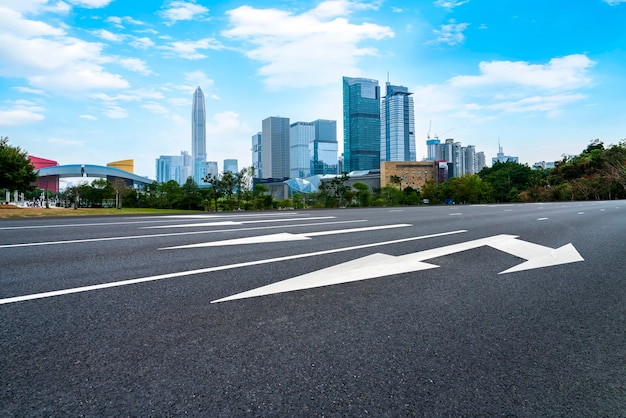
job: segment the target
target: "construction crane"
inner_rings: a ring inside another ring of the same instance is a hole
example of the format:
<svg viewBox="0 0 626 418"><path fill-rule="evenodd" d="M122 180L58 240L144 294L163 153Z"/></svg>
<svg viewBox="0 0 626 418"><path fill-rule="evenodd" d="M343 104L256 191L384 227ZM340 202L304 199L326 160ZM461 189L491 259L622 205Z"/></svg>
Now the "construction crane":
<svg viewBox="0 0 626 418"><path fill-rule="evenodd" d="M427 135L427 140L430 140L430 134L431 130L432 120L430 120L429 123L429 129Z"/></svg>
<svg viewBox="0 0 626 418"><path fill-rule="evenodd" d="M456 128L451 128L453 129L450 129L446 131L442 134L441 135L443 138L443 134L444 135L454 130ZM435 132L434 137L435 139L439 139L439 137Z"/></svg>

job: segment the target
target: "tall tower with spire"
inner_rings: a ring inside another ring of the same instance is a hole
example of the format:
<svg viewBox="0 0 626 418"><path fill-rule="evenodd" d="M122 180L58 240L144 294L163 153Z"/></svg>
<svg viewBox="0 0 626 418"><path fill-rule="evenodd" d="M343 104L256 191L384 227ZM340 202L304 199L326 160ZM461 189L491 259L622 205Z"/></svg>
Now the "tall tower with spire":
<svg viewBox="0 0 626 418"><path fill-rule="evenodd" d="M192 114L192 151L193 175L194 181L199 184L206 174L206 161L207 157L206 152L206 113L204 95L200 87L198 86L193 95Z"/></svg>

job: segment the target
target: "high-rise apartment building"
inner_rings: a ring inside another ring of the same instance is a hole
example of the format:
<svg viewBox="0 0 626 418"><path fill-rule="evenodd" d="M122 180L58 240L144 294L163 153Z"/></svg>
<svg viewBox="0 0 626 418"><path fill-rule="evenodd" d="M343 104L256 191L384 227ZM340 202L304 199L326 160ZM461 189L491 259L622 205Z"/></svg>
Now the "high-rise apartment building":
<svg viewBox="0 0 626 418"><path fill-rule="evenodd" d="M427 156L426 161L439 161L443 159L443 155L442 151L443 149L440 141L438 138L432 139L429 138L426 142L427 150Z"/></svg>
<svg viewBox="0 0 626 418"><path fill-rule="evenodd" d="M192 142L193 176L195 182L201 184L203 176L202 173L206 171L205 163L207 158L206 151L206 113L204 95L200 87L197 87L193 95L192 112Z"/></svg>
<svg viewBox="0 0 626 418"><path fill-rule="evenodd" d="M386 85L386 93L381 102L380 113L380 161L415 161L416 159L414 116L414 106L411 94L406 87L400 86L395 86L387 82Z"/></svg>
<svg viewBox="0 0 626 418"><path fill-rule="evenodd" d="M261 146L262 144L262 162L263 178L284 178L290 176L290 119L279 117L268 117L262 121Z"/></svg>
<svg viewBox="0 0 626 418"><path fill-rule="evenodd" d="M344 131L344 171L380 169L380 144L381 140L380 131L380 88L377 80L358 78L343 77L343 109Z"/></svg>
<svg viewBox="0 0 626 418"><path fill-rule="evenodd" d="M335 174L339 174L338 161L337 129L335 120L317 120L312 122L315 128L314 140L309 142L308 147L310 167L310 175Z"/></svg>
<svg viewBox="0 0 626 418"><path fill-rule="evenodd" d="M311 122L296 122L290 125L290 178L301 178L310 176L309 142L314 141L315 137L315 125Z"/></svg>

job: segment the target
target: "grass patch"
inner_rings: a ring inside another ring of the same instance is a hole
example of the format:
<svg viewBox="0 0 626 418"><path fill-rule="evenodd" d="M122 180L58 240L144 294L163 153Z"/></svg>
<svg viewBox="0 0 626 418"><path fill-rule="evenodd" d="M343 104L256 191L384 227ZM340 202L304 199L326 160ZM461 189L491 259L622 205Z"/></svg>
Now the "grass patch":
<svg viewBox="0 0 626 418"><path fill-rule="evenodd" d="M81 208L77 209L67 208L43 208L17 207L13 205L0 205L0 218L21 218L28 217L81 216L98 216L121 215L158 214L205 213L196 211L159 209L149 208L124 208L120 209L110 208Z"/></svg>

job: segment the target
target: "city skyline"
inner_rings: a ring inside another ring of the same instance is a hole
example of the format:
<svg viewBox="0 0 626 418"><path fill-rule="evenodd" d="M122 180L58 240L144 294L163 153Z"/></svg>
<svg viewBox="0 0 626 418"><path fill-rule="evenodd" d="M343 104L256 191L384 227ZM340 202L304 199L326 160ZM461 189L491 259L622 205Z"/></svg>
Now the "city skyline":
<svg viewBox="0 0 626 418"><path fill-rule="evenodd" d="M625 45L626 2L619 0L593 0L572 6L568 1L526 2L516 0L486 4L475 0L389 1L256 1L253 7L242 2L217 0L142 2L111 0L26 1L3 0L0 13L0 133L32 155L66 164L86 163L103 165L113 160L134 159L136 174L155 178L155 160L161 155L177 155L190 148L191 127L189 111L194 90L201 85L206 99L207 161L238 160L240 168L252 165L251 137L260 130L260 122L269 115L288 116L292 121L337 120L339 155L343 151L342 76L362 77L407 87L414 97L416 160L426 157L426 136L450 137L484 151L489 162L501 147L524 163L561 160L563 154L578 154L596 137L609 145L626 137L620 112L624 101L626 58Z"/></svg>

